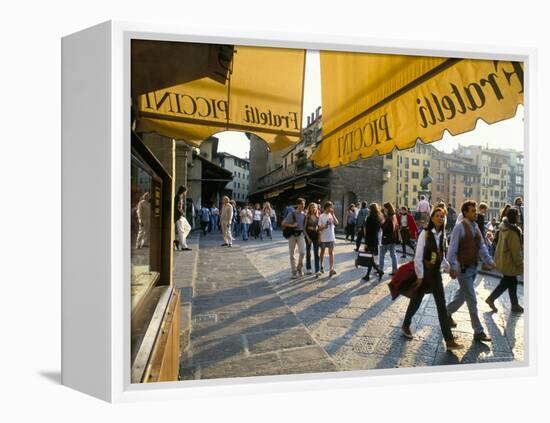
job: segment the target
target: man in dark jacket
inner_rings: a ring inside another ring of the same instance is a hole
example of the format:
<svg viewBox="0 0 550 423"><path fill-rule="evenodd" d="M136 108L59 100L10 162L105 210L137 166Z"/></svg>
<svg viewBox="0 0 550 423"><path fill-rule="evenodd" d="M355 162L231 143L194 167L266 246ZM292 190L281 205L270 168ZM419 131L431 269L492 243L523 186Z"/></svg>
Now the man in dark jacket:
<svg viewBox="0 0 550 423"><path fill-rule="evenodd" d="M364 233L364 228L363 228L365 221L369 214L369 211L367 206L367 202L363 201L361 204L361 208L358 213L357 217L356 226L357 229L356 234L356 247L355 251L359 251L363 237Z"/></svg>
<svg viewBox="0 0 550 423"><path fill-rule="evenodd" d="M451 203L448 203L447 208L447 228L446 228L448 232L452 232L456 223L457 219L457 213L455 209L453 208Z"/></svg>
<svg viewBox="0 0 550 423"><path fill-rule="evenodd" d="M485 241L486 237L486 226L485 215L487 211L487 205L484 203L480 203L478 208L479 210L476 221L480 231L482 235L482 240Z"/></svg>

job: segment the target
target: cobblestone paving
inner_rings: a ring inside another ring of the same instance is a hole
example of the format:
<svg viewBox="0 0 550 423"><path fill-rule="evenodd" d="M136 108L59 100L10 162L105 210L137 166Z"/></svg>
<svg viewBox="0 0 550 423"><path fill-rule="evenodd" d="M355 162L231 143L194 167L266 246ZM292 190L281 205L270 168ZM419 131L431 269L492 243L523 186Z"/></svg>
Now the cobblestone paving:
<svg viewBox="0 0 550 423"><path fill-rule="evenodd" d="M480 317L487 332L493 339L492 343L479 343L472 340L473 334L466 305L453 315L459 326L452 331L464 347L462 351L445 352L433 297L427 294L411 325L414 336L413 341L402 337L399 330L409 301L402 296L392 302L387 285L390 276L386 276L379 282L376 276L368 282L361 281L365 269L355 269L353 262L355 255L352 244L340 239L336 244L336 276L329 278L325 275L317 280L314 276L307 276L298 281L290 279L287 241L276 231L273 241L251 241L244 243L242 248L250 259L299 321L303 323L314 339L333 359L339 370L350 370L495 362L523 360L524 340L524 321L521 315L511 314L508 293L503 294L497 301L498 313L491 313L484 300L499 281L495 276L479 275L476 284ZM458 282L444 275L444 285L448 301L458 287ZM391 272L389 253L385 263L385 272ZM518 295L523 305L523 287L519 285ZM410 259L398 259L403 262Z"/></svg>
<svg viewBox="0 0 550 423"><path fill-rule="evenodd" d="M201 238L198 248L197 269L194 281L191 320L191 338L189 347L182 356L180 368L180 379L184 380L265 375L278 375L298 373L329 372L338 370L329 354L317 343L304 325L276 293L236 242L232 248L221 247L221 236L211 234Z"/></svg>

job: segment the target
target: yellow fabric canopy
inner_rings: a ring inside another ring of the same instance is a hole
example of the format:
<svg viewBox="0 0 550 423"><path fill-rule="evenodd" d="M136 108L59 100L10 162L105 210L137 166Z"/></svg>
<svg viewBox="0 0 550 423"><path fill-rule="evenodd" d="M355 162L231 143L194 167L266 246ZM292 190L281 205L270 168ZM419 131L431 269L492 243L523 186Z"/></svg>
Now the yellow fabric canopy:
<svg viewBox="0 0 550 423"><path fill-rule="evenodd" d="M445 129L454 135L474 129L478 118L491 124L514 116L518 105L523 103L523 63L483 60L458 59L321 51L321 66L323 125L323 140L312 157L317 165L333 167L376 154L388 154L395 148L404 149L413 147L419 138L426 143L440 140Z"/></svg>
<svg viewBox="0 0 550 423"><path fill-rule="evenodd" d="M198 144L213 134L227 130L234 130L254 133L266 141L272 151L283 149L299 141L301 133L305 57L305 50L252 47L237 46L234 51L229 80L224 84L206 77L138 96L138 111L137 130L143 132L156 132L162 135Z"/></svg>

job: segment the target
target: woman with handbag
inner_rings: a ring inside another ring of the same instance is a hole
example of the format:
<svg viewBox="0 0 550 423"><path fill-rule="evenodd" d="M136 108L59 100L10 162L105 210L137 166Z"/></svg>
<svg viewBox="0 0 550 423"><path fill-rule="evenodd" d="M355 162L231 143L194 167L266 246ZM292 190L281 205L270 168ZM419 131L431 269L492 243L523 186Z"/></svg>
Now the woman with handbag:
<svg viewBox="0 0 550 423"><path fill-rule="evenodd" d="M265 202L263 206L261 221L261 226L262 234L264 231L267 239L268 236L271 241L272 239L272 229L273 231L271 218L272 210L269 202Z"/></svg>
<svg viewBox="0 0 550 423"><path fill-rule="evenodd" d="M381 213L378 204L374 203L369 205L369 215L365 220L364 227L365 251L373 255L367 266L367 274L361 279L369 281L371 269L374 267L378 274L379 280L380 281L384 273L376 264L374 257L378 255L378 250L379 240L378 236L381 226Z"/></svg>
<svg viewBox="0 0 550 423"><path fill-rule="evenodd" d="M459 349L463 347L454 340L446 307L444 290L442 281L441 266L449 268L449 263L445 260L446 240L444 225L445 215L443 210L438 207L431 211L429 224L420 234L414 260L415 270L417 277L416 285L418 286L416 295L411 298L401 330L402 335L409 339L413 338L410 326L413 317L420 305L425 294L432 293L435 301L440 325L446 345L447 350Z"/></svg>

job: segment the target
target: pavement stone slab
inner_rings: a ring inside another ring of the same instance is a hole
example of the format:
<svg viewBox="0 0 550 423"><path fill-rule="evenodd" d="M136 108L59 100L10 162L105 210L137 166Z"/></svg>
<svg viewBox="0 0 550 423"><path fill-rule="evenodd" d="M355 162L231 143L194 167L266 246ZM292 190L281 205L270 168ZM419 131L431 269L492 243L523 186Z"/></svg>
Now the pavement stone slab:
<svg viewBox="0 0 550 423"><path fill-rule="evenodd" d="M225 361L221 363L215 362L205 363L201 365L200 372L200 379L227 378L248 377L255 376L276 375L281 374L282 370L280 360L277 354L272 353L245 357L240 357Z"/></svg>
<svg viewBox="0 0 550 423"><path fill-rule="evenodd" d="M294 327L289 329L265 331L243 335L246 337L249 354L256 354L306 346L315 345L315 342L308 332L304 327Z"/></svg>

